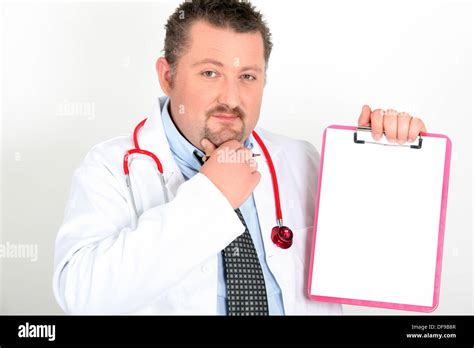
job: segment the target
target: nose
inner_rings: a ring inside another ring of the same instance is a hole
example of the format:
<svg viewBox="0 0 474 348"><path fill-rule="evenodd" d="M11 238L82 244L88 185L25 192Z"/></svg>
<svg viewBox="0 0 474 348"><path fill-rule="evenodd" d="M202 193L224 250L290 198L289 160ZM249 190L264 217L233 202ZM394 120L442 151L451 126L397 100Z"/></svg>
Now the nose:
<svg viewBox="0 0 474 348"><path fill-rule="evenodd" d="M240 106L241 101L240 97L239 82L232 81L228 80L224 80L222 87L217 100L219 104L224 104L228 106L231 110L239 106Z"/></svg>

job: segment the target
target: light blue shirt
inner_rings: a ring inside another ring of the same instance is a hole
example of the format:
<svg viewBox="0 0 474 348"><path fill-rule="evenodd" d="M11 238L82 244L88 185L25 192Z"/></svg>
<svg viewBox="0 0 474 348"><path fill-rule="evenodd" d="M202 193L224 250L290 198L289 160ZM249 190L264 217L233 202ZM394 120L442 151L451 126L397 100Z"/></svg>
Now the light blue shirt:
<svg viewBox="0 0 474 348"><path fill-rule="evenodd" d="M283 301L280 288L273 275L269 269L265 257L265 253L256 206L252 194L243 204L240 209L248 228L255 246L262 269L265 280L269 311L270 315L284 315ZM199 161L194 154L196 151L201 157L205 154L189 142L180 132L175 125L169 113L169 98L166 98L162 112L162 119L165 133L170 146L171 151L175 160L185 179L189 179L199 172L201 166ZM219 252L218 257L218 275L217 302L218 314L227 315L225 275L223 255ZM253 148L254 139L250 136L244 143L244 147ZM272 231L264 231L269 234Z"/></svg>

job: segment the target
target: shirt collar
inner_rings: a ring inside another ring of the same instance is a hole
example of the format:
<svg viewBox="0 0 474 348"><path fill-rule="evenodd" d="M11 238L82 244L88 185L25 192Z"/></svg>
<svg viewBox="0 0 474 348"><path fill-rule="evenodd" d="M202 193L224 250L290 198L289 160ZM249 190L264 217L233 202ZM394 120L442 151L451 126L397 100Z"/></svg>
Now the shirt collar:
<svg viewBox="0 0 474 348"><path fill-rule="evenodd" d="M200 162L196 157L196 155L200 157L204 156L204 152L199 149L189 142L181 133L176 126L171 117L169 111L169 106L170 100L168 96L165 101L161 112L164 130L172 153L176 160L188 167L198 171L201 166ZM250 135L244 142L244 147L252 149L253 147L253 137Z"/></svg>

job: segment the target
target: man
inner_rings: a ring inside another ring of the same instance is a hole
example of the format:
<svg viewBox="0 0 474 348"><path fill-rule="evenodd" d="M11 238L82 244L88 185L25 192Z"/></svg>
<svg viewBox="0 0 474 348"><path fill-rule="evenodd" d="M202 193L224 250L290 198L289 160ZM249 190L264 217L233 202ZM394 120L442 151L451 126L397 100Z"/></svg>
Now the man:
<svg viewBox="0 0 474 348"><path fill-rule="evenodd" d="M306 294L319 158L317 151L310 144L257 129L272 158L278 179L285 224L293 228L293 245L286 250L273 244L269 234L276 223L273 189L266 156L252 157L252 153L263 154L252 133L258 121L269 58L272 46L269 31L260 14L247 2L203 0L182 3L166 24L165 56L157 60L156 67L161 87L166 96L160 99L138 136L139 148L155 153L163 166L166 188L159 186L154 162L147 156L136 156L131 163L131 194L122 167L124 153L134 147L132 137L119 137L95 146L75 174L65 218L57 237L53 286L58 303L68 313L208 314L234 315L341 314L341 305L311 301ZM391 142L413 141L421 131L426 131L421 120L392 110L373 110L364 105L358 124L371 126L374 138L379 140L384 132Z"/></svg>

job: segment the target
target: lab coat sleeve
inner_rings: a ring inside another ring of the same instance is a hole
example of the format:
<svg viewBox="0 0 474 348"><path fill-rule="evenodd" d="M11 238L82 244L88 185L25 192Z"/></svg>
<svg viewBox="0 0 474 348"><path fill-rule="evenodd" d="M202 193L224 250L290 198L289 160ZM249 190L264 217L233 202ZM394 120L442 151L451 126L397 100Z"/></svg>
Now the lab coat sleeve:
<svg viewBox="0 0 474 348"><path fill-rule="evenodd" d="M130 210L124 194L123 177L90 156L75 173L71 193L64 220L57 237L55 253L55 268L53 288L56 299L66 313L129 313L149 304L167 290L186 276L188 272L213 258L245 229L227 199L207 177L200 173L180 186L175 197L171 202L147 210L140 216L136 230L130 228Z"/></svg>

